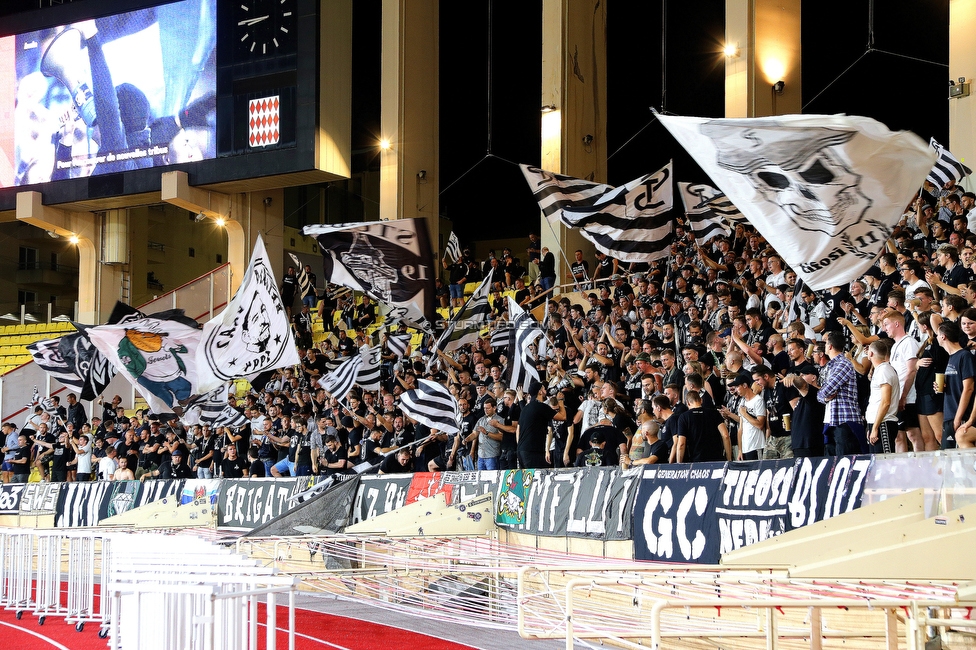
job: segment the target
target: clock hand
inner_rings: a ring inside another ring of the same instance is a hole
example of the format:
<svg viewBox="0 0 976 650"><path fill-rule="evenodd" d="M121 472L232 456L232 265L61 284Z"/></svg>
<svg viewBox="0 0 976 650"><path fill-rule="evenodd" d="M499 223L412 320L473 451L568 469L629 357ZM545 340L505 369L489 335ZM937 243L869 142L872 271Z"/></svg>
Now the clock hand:
<svg viewBox="0 0 976 650"><path fill-rule="evenodd" d="M250 19L245 20L238 22L238 26L248 25L246 26L251 26L269 18L269 14L261 17Z"/></svg>

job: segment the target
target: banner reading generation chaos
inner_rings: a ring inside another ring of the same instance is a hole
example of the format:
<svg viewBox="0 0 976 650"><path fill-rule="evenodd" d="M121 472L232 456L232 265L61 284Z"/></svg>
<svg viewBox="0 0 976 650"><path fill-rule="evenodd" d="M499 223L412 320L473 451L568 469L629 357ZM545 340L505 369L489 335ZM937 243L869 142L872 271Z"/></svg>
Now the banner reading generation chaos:
<svg viewBox="0 0 976 650"><path fill-rule="evenodd" d="M0 38L0 187L19 186L207 159L215 157L216 67L216 0L185 0L174 3Z"/></svg>

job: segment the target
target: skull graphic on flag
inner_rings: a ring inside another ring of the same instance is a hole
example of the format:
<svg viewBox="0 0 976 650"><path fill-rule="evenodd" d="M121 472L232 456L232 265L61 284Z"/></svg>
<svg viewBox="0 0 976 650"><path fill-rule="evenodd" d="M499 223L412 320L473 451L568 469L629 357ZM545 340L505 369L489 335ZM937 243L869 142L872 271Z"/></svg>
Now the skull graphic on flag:
<svg viewBox="0 0 976 650"><path fill-rule="evenodd" d="M249 101L248 112L248 137L250 147L254 148L277 144L279 140L280 101L277 95Z"/></svg>
<svg viewBox="0 0 976 650"><path fill-rule="evenodd" d="M851 170L835 147L843 146L854 136L854 132L827 128L814 129L808 128L802 131L778 130L776 121L750 121L746 129L736 120L716 121L702 124L702 133L714 139L718 154L718 164L726 169L743 174L766 200L779 206L783 213L800 229L836 236L860 221L873 202L861 191L860 176Z"/></svg>

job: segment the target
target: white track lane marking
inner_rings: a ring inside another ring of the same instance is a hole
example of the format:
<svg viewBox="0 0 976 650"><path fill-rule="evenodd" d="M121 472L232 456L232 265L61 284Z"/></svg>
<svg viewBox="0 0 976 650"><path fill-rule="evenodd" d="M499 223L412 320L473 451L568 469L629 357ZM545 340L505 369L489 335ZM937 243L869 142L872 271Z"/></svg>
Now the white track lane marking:
<svg viewBox="0 0 976 650"><path fill-rule="evenodd" d="M353 650L347 647L338 645L324 640L300 633L296 631L295 636L319 643L323 645L329 646L338 650ZM276 627L276 631L284 634L287 636L289 630ZM257 626L266 628L267 627L266 623L259 622Z"/></svg>
<svg viewBox="0 0 976 650"><path fill-rule="evenodd" d="M59 650L71 650L71 649L41 634L25 628L6 622L0 621L0 624L31 635L46 642Z"/></svg>

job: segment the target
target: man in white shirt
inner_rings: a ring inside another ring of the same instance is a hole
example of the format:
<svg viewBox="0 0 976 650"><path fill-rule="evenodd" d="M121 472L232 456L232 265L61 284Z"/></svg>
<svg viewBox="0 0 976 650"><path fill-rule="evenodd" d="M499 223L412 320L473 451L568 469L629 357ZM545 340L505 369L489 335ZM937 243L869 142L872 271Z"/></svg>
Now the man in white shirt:
<svg viewBox="0 0 976 650"><path fill-rule="evenodd" d="M887 341L877 340L870 345L868 352L873 368L869 401L865 413L868 424L868 439L870 452L877 454L883 453L888 454L894 452L898 426L898 404L901 397L901 391L898 374L889 362L889 350Z"/></svg>
<svg viewBox="0 0 976 650"><path fill-rule="evenodd" d="M106 453L105 457L101 458L98 465L98 476L99 480L112 480L118 468L118 463L116 462L117 452L115 448L110 446L106 448Z"/></svg>
<svg viewBox="0 0 976 650"><path fill-rule="evenodd" d="M766 446L766 407L761 395L755 392L751 378L744 374L740 374L729 384L743 400L737 413L732 415L732 419L739 421L739 460L760 460L761 450Z"/></svg>
<svg viewBox="0 0 976 650"><path fill-rule="evenodd" d="M888 355L889 364L896 370L900 386L900 399L897 406L898 433L895 444L895 453L904 453L908 451L908 441L912 442L915 451L924 451L924 444L922 440L916 405L916 393L914 384L917 367L917 354L921 344L914 338L908 335L904 327L905 317L896 310L890 310L882 316L881 326L893 342Z"/></svg>

